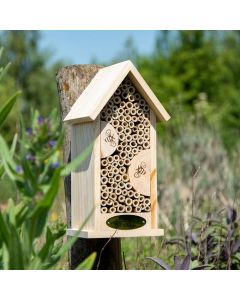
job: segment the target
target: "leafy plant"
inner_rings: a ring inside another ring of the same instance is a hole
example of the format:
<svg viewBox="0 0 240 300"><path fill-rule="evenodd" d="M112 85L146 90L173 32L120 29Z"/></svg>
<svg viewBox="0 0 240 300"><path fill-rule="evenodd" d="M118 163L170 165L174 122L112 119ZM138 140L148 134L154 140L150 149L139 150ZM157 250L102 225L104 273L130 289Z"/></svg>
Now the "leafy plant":
<svg viewBox="0 0 240 300"><path fill-rule="evenodd" d="M63 133L59 127L57 119L56 112L51 113L48 118L44 118L36 111L32 111L31 120L31 127L26 127L21 119L19 136L15 135L10 150L4 138L0 134L0 174L2 179L5 175L16 185L16 191L14 199L9 199L6 206L2 205L0 211L0 269L51 269L56 268L61 259L74 243L77 238L77 234L64 243L63 240L66 230L66 226L60 222L50 225L48 222L48 216L58 192L60 183L62 177L67 175L79 165L86 157L89 153L91 145L73 161L65 167L60 157ZM5 104L0 110L0 126L5 121L13 106L16 101L18 95L16 92ZM96 255L95 252L79 265L78 269L88 269L92 268ZM0 72L4 72L7 68L1 68Z"/></svg>

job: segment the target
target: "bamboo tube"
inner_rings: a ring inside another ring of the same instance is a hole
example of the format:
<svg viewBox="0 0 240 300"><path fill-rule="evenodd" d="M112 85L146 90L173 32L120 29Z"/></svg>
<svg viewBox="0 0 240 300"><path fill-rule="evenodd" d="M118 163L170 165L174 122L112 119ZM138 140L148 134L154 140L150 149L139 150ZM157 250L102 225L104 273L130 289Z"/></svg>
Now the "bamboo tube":
<svg viewBox="0 0 240 300"><path fill-rule="evenodd" d="M106 199L108 199L109 194L107 190L103 191L101 193L101 198Z"/></svg>
<svg viewBox="0 0 240 300"><path fill-rule="evenodd" d="M115 120L111 120L113 121L111 122L114 127L117 128L119 126L120 122L118 120L114 119Z"/></svg>
<svg viewBox="0 0 240 300"><path fill-rule="evenodd" d="M137 140L137 142L140 146L141 145L144 143L144 138L143 137L139 137Z"/></svg>
<svg viewBox="0 0 240 300"><path fill-rule="evenodd" d="M133 134L132 137L133 140L137 140L138 136L137 134Z"/></svg>
<svg viewBox="0 0 240 300"><path fill-rule="evenodd" d="M121 97L119 96L114 96L113 100L114 104L118 104L116 105L120 104L121 100Z"/></svg>
<svg viewBox="0 0 240 300"><path fill-rule="evenodd" d="M123 161L125 160L121 159L119 161L119 166L122 167L123 167L125 162Z"/></svg>
<svg viewBox="0 0 240 300"><path fill-rule="evenodd" d="M101 198L100 204L101 202L101 206L106 206L107 205L107 201L102 199Z"/></svg>
<svg viewBox="0 0 240 300"><path fill-rule="evenodd" d="M114 95L118 96L121 95L121 89L122 88L118 87L114 94Z"/></svg>
<svg viewBox="0 0 240 300"><path fill-rule="evenodd" d="M101 177L100 182L102 183L100 184L106 185L108 182L108 178L106 177Z"/></svg>
<svg viewBox="0 0 240 300"><path fill-rule="evenodd" d="M131 135L127 135L125 140L127 140L125 141L129 143L132 139L132 136Z"/></svg>
<svg viewBox="0 0 240 300"><path fill-rule="evenodd" d="M119 164L119 162L117 160L112 162L112 166L113 168L117 168Z"/></svg>
<svg viewBox="0 0 240 300"><path fill-rule="evenodd" d="M139 102L140 106L144 106L146 103L144 99L140 99Z"/></svg>
<svg viewBox="0 0 240 300"><path fill-rule="evenodd" d="M150 141L150 135L148 134L144 134L143 139L144 137L144 141Z"/></svg>
<svg viewBox="0 0 240 300"><path fill-rule="evenodd" d="M109 156L105 159L107 159L108 164L113 162L113 157L111 156Z"/></svg>
<svg viewBox="0 0 240 300"><path fill-rule="evenodd" d="M127 128L124 129L124 133L127 135L129 135L133 132L132 131L131 129L127 127Z"/></svg>
<svg viewBox="0 0 240 300"><path fill-rule="evenodd" d="M132 206L125 206L125 210L127 214L128 213L132 212Z"/></svg>
<svg viewBox="0 0 240 300"><path fill-rule="evenodd" d="M124 118L124 122L123 120L122 125L124 128L124 130L127 126L128 128L128 122L125 121L125 117Z"/></svg>
<svg viewBox="0 0 240 300"><path fill-rule="evenodd" d="M114 182L111 186L113 189L114 191L117 187L118 185L114 180Z"/></svg>
<svg viewBox="0 0 240 300"><path fill-rule="evenodd" d="M121 152L120 153L120 157L121 159L125 159L127 157L127 153L123 151Z"/></svg>
<svg viewBox="0 0 240 300"><path fill-rule="evenodd" d="M119 139L120 141L124 141L125 139L125 134L124 133L120 133L119 135Z"/></svg>
<svg viewBox="0 0 240 300"><path fill-rule="evenodd" d="M139 116L138 119L139 122L142 123L143 123L145 119L144 116Z"/></svg>
<svg viewBox="0 0 240 300"><path fill-rule="evenodd" d="M120 167L119 170L119 174L123 175L124 174L124 176L126 172L126 168L124 167ZM123 178L123 177L122 175L122 180Z"/></svg>
<svg viewBox="0 0 240 300"><path fill-rule="evenodd" d="M121 180L118 184L118 188L121 189L121 190L125 188L125 183L122 181Z"/></svg>
<svg viewBox="0 0 240 300"><path fill-rule="evenodd" d="M137 148L139 152L143 150L143 148L140 144Z"/></svg>
<svg viewBox="0 0 240 300"><path fill-rule="evenodd" d="M111 108L115 105L113 101L113 98L111 98L107 105L108 105L109 108Z"/></svg>
<svg viewBox="0 0 240 300"><path fill-rule="evenodd" d="M140 194L138 192L134 192L134 198L138 199L139 197L140 199Z"/></svg>
<svg viewBox="0 0 240 300"><path fill-rule="evenodd" d="M139 203L140 205L139 200L133 200L132 206L135 207L139 207Z"/></svg>
<svg viewBox="0 0 240 300"><path fill-rule="evenodd" d="M143 123L144 127L150 127L150 121L147 119L145 119Z"/></svg>
<svg viewBox="0 0 240 300"><path fill-rule="evenodd" d="M127 196L127 192L129 192L125 189L122 190L122 195L125 196Z"/></svg>
<svg viewBox="0 0 240 300"><path fill-rule="evenodd" d="M113 206L109 208L109 213L115 213L116 211L116 207Z"/></svg>
<svg viewBox="0 0 240 300"><path fill-rule="evenodd" d="M141 212L141 208L138 206L136 207L134 207L134 212L139 213Z"/></svg>
<svg viewBox="0 0 240 300"><path fill-rule="evenodd" d="M119 174L119 169L117 168L113 168L112 173L113 171L113 175Z"/></svg>
<svg viewBox="0 0 240 300"><path fill-rule="evenodd" d="M104 119L105 119L107 115L106 112L107 111L102 111L101 114L101 118Z"/></svg>
<svg viewBox="0 0 240 300"><path fill-rule="evenodd" d="M112 172L112 165L109 163L106 168L107 172Z"/></svg>
<svg viewBox="0 0 240 300"><path fill-rule="evenodd" d="M145 128L144 131L145 134L150 134L150 128L148 127L149 128Z"/></svg>
<svg viewBox="0 0 240 300"><path fill-rule="evenodd" d="M114 181L114 178L112 177L110 178L108 178L109 185L110 183L111 185Z"/></svg>
<svg viewBox="0 0 240 300"><path fill-rule="evenodd" d="M121 109L122 108L125 108L126 104L123 100L120 104Z"/></svg>
<svg viewBox="0 0 240 300"><path fill-rule="evenodd" d="M113 157L114 162L115 161L119 161L120 157L119 159L119 155L115 154Z"/></svg>
<svg viewBox="0 0 240 300"><path fill-rule="evenodd" d="M131 160L133 159L134 155L132 152L129 152L128 155L128 159Z"/></svg>
<svg viewBox="0 0 240 300"><path fill-rule="evenodd" d="M150 113L149 112L145 112L144 114L145 118L150 119Z"/></svg>
<svg viewBox="0 0 240 300"><path fill-rule="evenodd" d="M115 177L115 181L118 182L120 182L122 180L122 176L119 174L118 173Z"/></svg>
<svg viewBox="0 0 240 300"><path fill-rule="evenodd" d="M112 206L113 204L113 200L112 199L108 199L106 202L108 206Z"/></svg>
<svg viewBox="0 0 240 300"><path fill-rule="evenodd" d="M129 123L131 121L131 117L132 116L128 115L124 117L124 120Z"/></svg>
<svg viewBox="0 0 240 300"><path fill-rule="evenodd" d="M135 102L133 105L133 106L136 110L140 108L140 106L138 102Z"/></svg>
<svg viewBox="0 0 240 300"><path fill-rule="evenodd" d="M112 111L109 107L106 111L106 116L112 116Z"/></svg>
<svg viewBox="0 0 240 300"><path fill-rule="evenodd" d="M133 148L137 147L137 145L136 141L132 140L130 143L130 147Z"/></svg>
<svg viewBox="0 0 240 300"><path fill-rule="evenodd" d="M132 85L128 87L128 91L130 94L134 94L135 92L135 90L134 85L133 87Z"/></svg>
<svg viewBox="0 0 240 300"><path fill-rule="evenodd" d="M101 172L101 176L107 176L107 172L108 173L106 169L102 169Z"/></svg>
<svg viewBox="0 0 240 300"><path fill-rule="evenodd" d="M128 174L123 174L122 177L123 182L128 182L129 180ZM125 169L126 171L126 168Z"/></svg>
<svg viewBox="0 0 240 300"><path fill-rule="evenodd" d="M132 201L133 202L131 198L126 198L125 200L125 204L128 205L132 205Z"/></svg>
<svg viewBox="0 0 240 300"><path fill-rule="evenodd" d="M132 84L130 79L126 79L124 83L125 84L128 86L130 86Z"/></svg>
<svg viewBox="0 0 240 300"><path fill-rule="evenodd" d="M143 144L143 148L145 149L149 149L150 147L150 143L147 141L146 140Z"/></svg>
<svg viewBox="0 0 240 300"><path fill-rule="evenodd" d="M107 191L108 189L107 185L101 185L100 188L101 191Z"/></svg>
<svg viewBox="0 0 240 300"><path fill-rule="evenodd" d="M133 107L133 104L131 102L127 102L126 105L126 106L130 111Z"/></svg>
<svg viewBox="0 0 240 300"><path fill-rule="evenodd" d="M131 127L131 130L134 126L134 122L130 121L128 125L130 129Z"/></svg>
<svg viewBox="0 0 240 300"><path fill-rule="evenodd" d="M127 146L126 145L125 150L127 153L131 152L132 149L131 146Z"/></svg>
<svg viewBox="0 0 240 300"><path fill-rule="evenodd" d="M133 148L132 151L133 155L135 156L138 152L138 148Z"/></svg>
<svg viewBox="0 0 240 300"><path fill-rule="evenodd" d="M108 187L108 190L107 188L109 195L110 198L110 194L113 193L113 188L112 187Z"/></svg>
<svg viewBox="0 0 240 300"><path fill-rule="evenodd" d="M132 198L134 194L135 193L131 190L129 190L128 193L128 197Z"/></svg>
<svg viewBox="0 0 240 300"><path fill-rule="evenodd" d="M145 198L143 195L140 195L139 200L141 202L143 202Z"/></svg>
<svg viewBox="0 0 240 300"><path fill-rule="evenodd" d="M123 152L123 147L120 143L117 148L117 151L121 152L122 150ZM119 158L119 160L120 160L120 159Z"/></svg>
<svg viewBox="0 0 240 300"><path fill-rule="evenodd" d="M125 202L125 198L124 195L119 195L118 198L119 203L124 203Z"/></svg>
<svg viewBox="0 0 240 300"><path fill-rule="evenodd" d="M101 161L101 165L104 167L106 167L108 163L106 159L102 159Z"/></svg>
<svg viewBox="0 0 240 300"><path fill-rule="evenodd" d="M150 205L151 204L150 199L146 198L145 197L143 204L144 202L145 207L147 205Z"/></svg>
<svg viewBox="0 0 240 300"><path fill-rule="evenodd" d="M126 115L130 115L130 110L126 108L125 107L123 115L124 113L125 117Z"/></svg>
<svg viewBox="0 0 240 300"><path fill-rule="evenodd" d="M125 128L121 125L118 125L116 128L117 132L119 133L123 133L124 129Z"/></svg>
<svg viewBox="0 0 240 300"><path fill-rule="evenodd" d="M141 95L139 93L135 93L135 100L138 101L141 99Z"/></svg>
<svg viewBox="0 0 240 300"><path fill-rule="evenodd" d="M134 116L137 114L137 110L134 108L132 108L131 111L131 115Z"/></svg>
<svg viewBox="0 0 240 300"><path fill-rule="evenodd" d="M129 190L133 187L132 186L131 184L127 182L126 184L125 182L125 189Z"/></svg>
<svg viewBox="0 0 240 300"><path fill-rule="evenodd" d="M139 124L138 127L139 130L143 130L144 129L144 125L143 124Z"/></svg>
<svg viewBox="0 0 240 300"><path fill-rule="evenodd" d="M150 205L146 205L145 207L145 211L148 212L150 212L151 208Z"/></svg>
<svg viewBox="0 0 240 300"><path fill-rule="evenodd" d="M117 199L117 195L115 193L111 193L109 196L111 200L115 201Z"/></svg>
<svg viewBox="0 0 240 300"><path fill-rule="evenodd" d="M119 114L117 112L113 112L115 113L112 113L112 119L118 119ZM109 122L110 122L110 121L109 120Z"/></svg>
<svg viewBox="0 0 240 300"><path fill-rule="evenodd" d="M117 105L113 105L111 109L112 111L112 113L116 113L118 110L118 106Z"/></svg>
<svg viewBox="0 0 240 300"><path fill-rule="evenodd" d="M142 116L144 112L143 109L142 110L141 108L137 110L137 114L138 116Z"/></svg>
<svg viewBox="0 0 240 300"><path fill-rule="evenodd" d="M124 90L121 95L123 97L121 98L128 99L129 94L127 90Z"/></svg>
<svg viewBox="0 0 240 300"><path fill-rule="evenodd" d="M143 107L144 112L149 112L150 110L149 106L148 106L146 103Z"/></svg>
<svg viewBox="0 0 240 300"><path fill-rule="evenodd" d="M123 147L124 149L126 147L128 143L127 143L125 140L121 142L121 144Z"/></svg>
<svg viewBox="0 0 240 300"><path fill-rule="evenodd" d="M128 99L130 102L134 102L135 100L135 99L134 95L130 95L129 94Z"/></svg>
<svg viewBox="0 0 240 300"><path fill-rule="evenodd" d="M137 122L138 121L138 117L134 115L133 117L132 115L132 120L133 122Z"/></svg>
<svg viewBox="0 0 240 300"><path fill-rule="evenodd" d="M120 115L123 115L125 111L125 107L124 109L121 107L119 107L116 113L117 113L119 118Z"/></svg>
<svg viewBox="0 0 240 300"><path fill-rule="evenodd" d="M145 207L144 203L141 203L139 207L140 207L141 210L144 210L145 208Z"/></svg>
<svg viewBox="0 0 240 300"><path fill-rule="evenodd" d="M138 128L137 133L137 134L140 138L141 137L144 135L144 130L139 130Z"/></svg>
<svg viewBox="0 0 240 300"><path fill-rule="evenodd" d="M113 206L117 208L119 205L118 201L113 201Z"/></svg>
<svg viewBox="0 0 240 300"><path fill-rule="evenodd" d="M107 213L108 211L107 207L102 207L101 209L101 213Z"/></svg>
<svg viewBox="0 0 240 300"><path fill-rule="evenodd" d="M108 172L108 177L110 178L114 176L114 173L112 172Z"/></svg>
<svg viewBox="0 0 240 300"><path fill-rule="evenodd" d="M124 120L124 116L123 115L119 115L119 117L118 118L120 122L123 122Z"/></svg>
<svg viewBox="0 0 240 300"><path fill-rule="evenodd" d="M116 195L120 195L122 192L123 191L119 188L118 187L115 191Z"/></svg>
<svg viewBox="0 0 240 300"><path fill-rule="evenodd" d="M107 123L110 123L112 119L112 117L111 116L107 116L105 120L106 120Z"/></svg>
<svg viewBox="0 0 240 300"><path fill-rule="evenodd" d="M117 206L117 212L122 213L125 211L125 207L124 206L120 204L120 205Z"/></svg>
<svg viewBox="0 0 240 300"><path fill-rule="evenodd" d="M127 91L128 87L128 85L124 83L121 85L121 87L122 91ZM122 93L123 92L121 92L121 93Z"/></svg>
<svg viewBox="0 0 240 300"><path fill-rule="evenodd" d="M130 159L126 158L124 161L125 165L129 166L131 162Z"/></svg>

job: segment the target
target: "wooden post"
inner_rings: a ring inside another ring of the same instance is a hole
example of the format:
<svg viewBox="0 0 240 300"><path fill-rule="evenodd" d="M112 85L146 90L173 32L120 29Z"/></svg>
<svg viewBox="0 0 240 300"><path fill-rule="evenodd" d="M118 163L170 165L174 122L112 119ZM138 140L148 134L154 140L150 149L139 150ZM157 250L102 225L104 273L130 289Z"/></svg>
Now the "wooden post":
<svg viewBox="0 0 240 300"><path fill-rule="evenodd" d="M87 239L79 238L74 245L69 253L69 265L70 269L75 269L80 262L93 252L97 252L97 258L94 267L102 270L117 270L122 269L121 246L121 242L119 238L114 238L110 240L106 239ZM60 104L61 120L63 120L70 110L73 104L81 94L90 82L97 72L102 67L98 65L74 65L65 67L59 70L56 76ZM71 176L67 176L64 181L67 221L68 228L71 228ZM70 131L66 125L65 132L63 154L65 163L69 162L71 157L70 148Z"/></svg>

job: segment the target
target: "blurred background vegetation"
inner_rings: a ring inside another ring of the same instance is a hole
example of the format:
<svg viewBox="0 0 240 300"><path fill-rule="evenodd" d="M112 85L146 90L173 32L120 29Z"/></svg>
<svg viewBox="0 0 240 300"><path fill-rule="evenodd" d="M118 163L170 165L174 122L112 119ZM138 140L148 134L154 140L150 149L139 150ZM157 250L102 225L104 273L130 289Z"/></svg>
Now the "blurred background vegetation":
<svg viewBox="0 0 240 300"><path fill-rule="evenodd" d="M239 209L240 163L239 159L240 145L240 31L158 31L156 35L155 45L151 54L145 55L139 53L131 36L126 42L121 52L115 58L105 62L94 61L94 63L109 64L127 59L131 59L172 117L168 123L158 125L159 142L158 149L158 187L160 211L159 216L160 225L166 230L166 238L172 238L178 236L184 236L191 225L193 215L202 219L210 215L220 219L219 214L222 209L228 207ZM0 47L4 47L3 66L12 61L11 66L0 86L0 102L17 89L22 91L18 105L14 108L2 130L5 137L10 140L18 128L18 114L22 115L27 124L31 108L37 108L42 115L49 115L52 110L59 107L55 78L56 71L67 63L63 61L51 62L51 51L41 50L40 45L41 33L36 31L5 31L0 33ZM123 247L127 268L155 268L154 263L145 260L146 256L163 256L171 264L172 256L180 252L179 248L168 249L162 247L163 239L149 238L123 239ZM51 215L53 219L64 218L63 189L59 192L58 200ZM10 182L3 180L0 185L0 198L3 203L14 192Z"/></svg>

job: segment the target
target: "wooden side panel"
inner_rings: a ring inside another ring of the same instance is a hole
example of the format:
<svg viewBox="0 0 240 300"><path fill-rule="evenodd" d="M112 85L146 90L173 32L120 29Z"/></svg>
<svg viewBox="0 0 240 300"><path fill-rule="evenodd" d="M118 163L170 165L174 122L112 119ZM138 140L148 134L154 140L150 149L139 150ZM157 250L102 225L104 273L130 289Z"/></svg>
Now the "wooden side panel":
<svg viewBox="0 0 240 300"><path fill-rule="evenodd" d="M150 129L151 157L151 169L150 182L151 198L150 196L151 204L152 226L152 228L157 228L158 226L158 212L157 191L157 171L156 150L156 116L152 109L150 111L150 120L151 126L150 124Z"/></svg>
<svg viewBox="0 0 240 300"><path fill-rule="evenodd" d="M71 216L72 220L71 224L73 229L78 229L81 225L86 219L92 210L95 206L95 199L97 188L99 189L97 179L97 175L95 166L95 162L99 159L100 151L96 148L99 147L98 135L99 137L99 118L97 118L96 121L88 123L78 124L72 126L71 153L71 158L72 160L77 156L92 143L95 142L91 153L90 154L71 175ZM91 216L84 229L94 229L95 223L95 215L93 212Z"/></svg>

